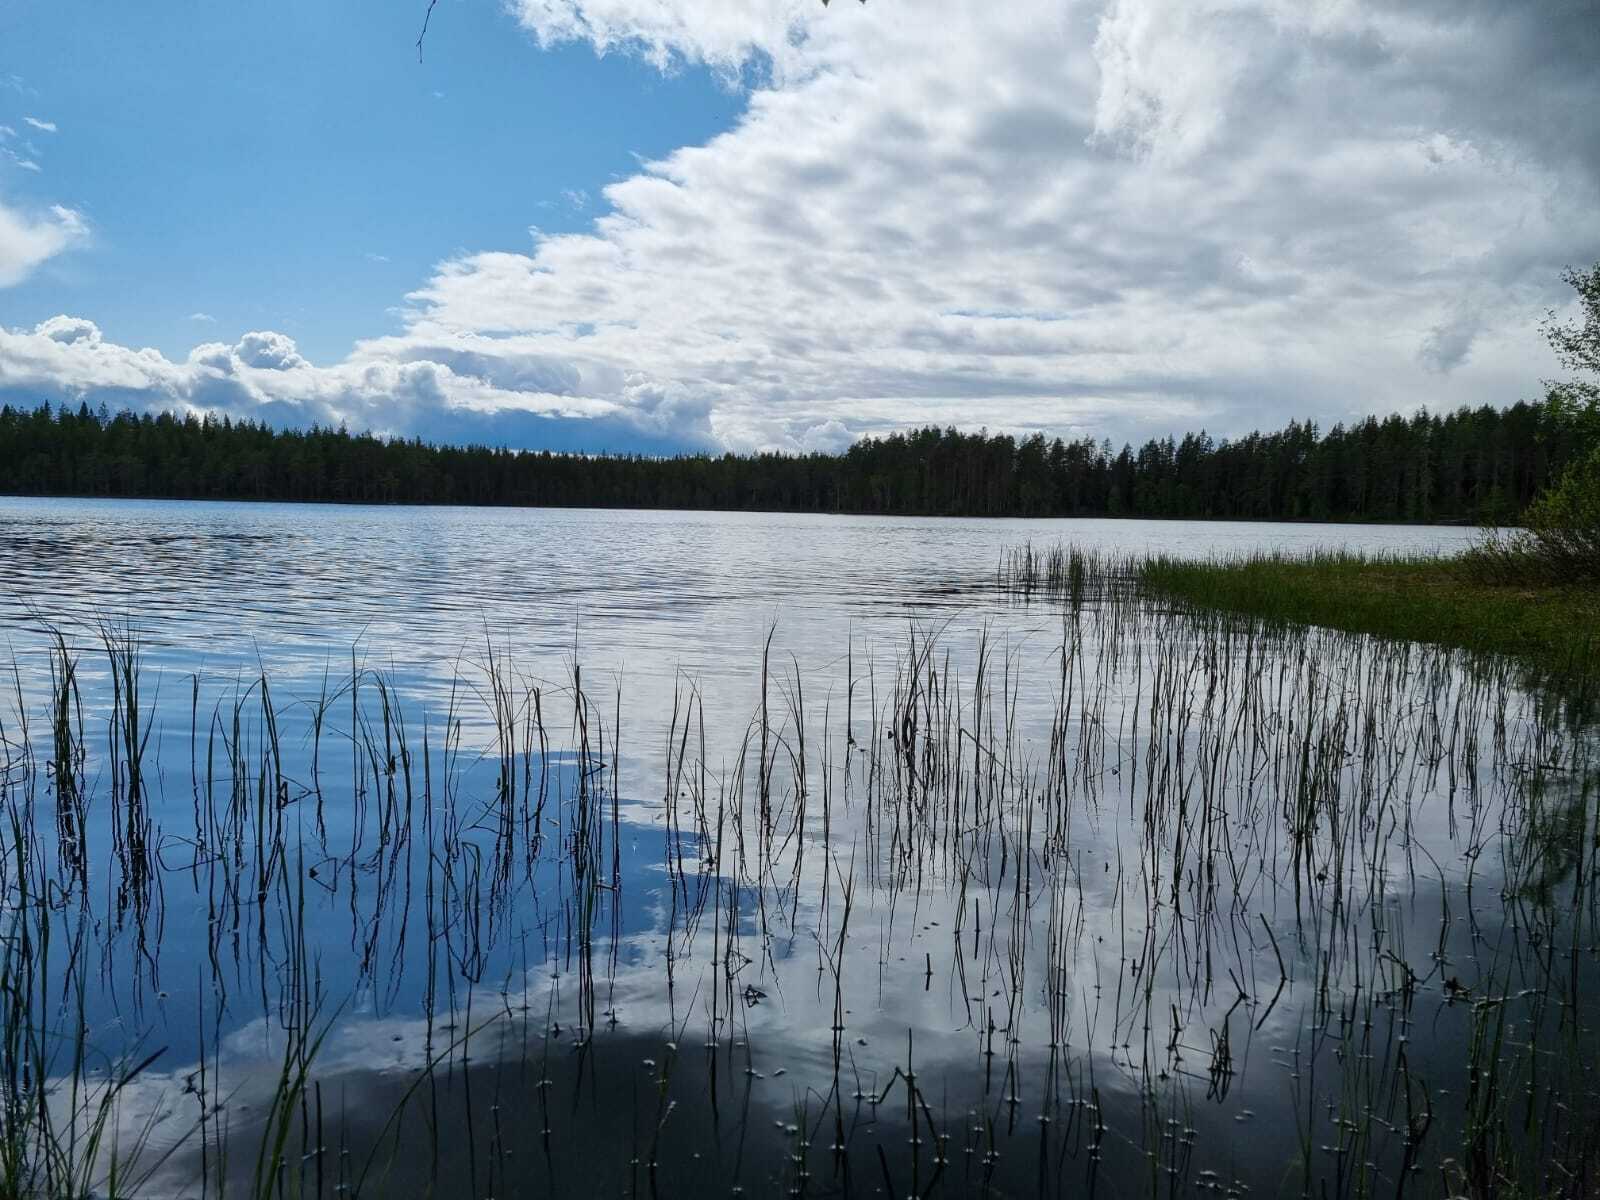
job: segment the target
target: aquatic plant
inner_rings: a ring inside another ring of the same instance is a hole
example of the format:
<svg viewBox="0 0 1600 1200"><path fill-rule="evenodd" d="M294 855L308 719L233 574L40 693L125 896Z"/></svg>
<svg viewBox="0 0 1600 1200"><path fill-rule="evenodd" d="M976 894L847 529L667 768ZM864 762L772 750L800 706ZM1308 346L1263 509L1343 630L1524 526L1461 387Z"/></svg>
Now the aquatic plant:
<svg viewBox="0 0 1600 1200"><path fill-rule="evenodd" d="M855 641L819 666L752 646L753 710L732 728L708 720L709 680L681 672L663 712L633 713L574 654L546 679L489 635L444 686L420 690L354 654L302 696L260 668L234 678L151 679L133 629L95 630L105 674L89 676L73 630L54 630L13 666L0 773L1 1196L365 1196L745 1192L1043 1193L1588 1196L1600 1177L1593 996L1600 968L1600 792L1591 730L1494 658L1179 605L1144 586L1135 561L1027 547L1003 563L997 580L1019 620L966 633L911 622L891 645Z"/></svg>

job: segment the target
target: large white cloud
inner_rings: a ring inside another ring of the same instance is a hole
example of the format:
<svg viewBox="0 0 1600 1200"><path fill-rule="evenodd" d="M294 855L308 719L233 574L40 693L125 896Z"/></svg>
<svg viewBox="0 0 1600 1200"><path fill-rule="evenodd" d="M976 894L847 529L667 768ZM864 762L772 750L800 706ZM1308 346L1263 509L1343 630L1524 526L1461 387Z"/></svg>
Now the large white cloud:
<svg viewBox="0 0 1600 1200"><path fill-rule="evenodd" d="M1204 424L1220 434L1308 415L1327 421L1365 412L1507 401L1531 394L1553 366L1537 340L1538 317L1561 296L1560 266L1600 259L1600 138L1590 117L1600 99L1593 63L1600 40L1577 9L1417 0L1023 0L998 8L948 0L822 6L813 0L518 0L511 10L538 44L585 41L599 52L639 54L669 71L702 64L750 87L748 109L730 132L652 163L606 189L604 213L587 233L540 238L529 253L490 248L445 263L408 297L403 332L357 344L346 363L315 368L278 334L251 334L233 346L200 347L185 364L99 342L61 343L43 329L0 336L0 383L74 393L104 387L199 406L222 404L438 434L464 413L537 441L543 418L653 444L836 447L858 432L928 422L1130 437Z"/></svg>

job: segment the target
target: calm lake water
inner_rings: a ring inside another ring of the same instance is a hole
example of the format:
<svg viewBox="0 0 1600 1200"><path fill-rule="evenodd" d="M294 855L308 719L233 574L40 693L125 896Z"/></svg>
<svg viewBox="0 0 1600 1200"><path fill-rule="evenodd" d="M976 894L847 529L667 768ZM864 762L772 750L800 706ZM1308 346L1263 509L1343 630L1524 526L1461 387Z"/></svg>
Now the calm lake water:
<svg viewBox="0 0 1600 1200"><path fill-rule="evenodd" d="M1467 529L1124 521L967 521L699 513L383 508L0 499L0 615L16 666L4 712L7 963L25 983L7 1018L34 1031L53 1129L106 1123L143 1194L538 1196L553 1194L1452 1195L1498 1177L1547 1183L1594 1153L1594 1090L1571 1065L1595 1049L1594 740L1554 698L1527 691L1514 670L1440 651L1180 612L1108 579L1072 598L999 586L1008 547L1068 543L1102 553L1447 552L1472 540ZM103 1192L111 1154L80 1153Z"/></svg>
<svg viewBox="0 0 1600 1200"><path fill-rule="evenodd" d="M57 620L133 616L161 664L184 670L270 658L275 668L304 671L347 656L352 644L411 669L436 669L492 635L534 660L558 660L577 644L598 669L670 675L680 666L748 680L751 660L773 624L786 648L807 650L810 667L844 651L853 631L897 629L907 618L1006 621L1014 614L987 589L1008 546L1069 542L1114 553L1196 555L1345 548L1380 553L1447 552L1469 544L1471 528L1118 520L976 520L646 511L473 509L0 498L0 559L7 583L0 617L11 630L28 628L30 608Z"/></svg>

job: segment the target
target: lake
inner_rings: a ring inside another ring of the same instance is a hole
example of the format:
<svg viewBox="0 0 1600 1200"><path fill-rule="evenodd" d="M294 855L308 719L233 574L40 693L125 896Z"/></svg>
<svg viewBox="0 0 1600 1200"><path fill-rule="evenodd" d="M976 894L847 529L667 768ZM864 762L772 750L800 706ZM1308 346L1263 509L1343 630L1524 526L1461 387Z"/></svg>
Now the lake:
<svg viewBox="0 0 1600 1200"><path fill-rule="evenodd" d="M1129 556L1350 548L1375 553L1448 553L1475 536L1464 528L1091 520L995 521L633 511L406 508L0 499L0 613L15 665L3 713L3 870L10 1173L36 1189L161 1196L802 1195L1452 1195L1498 1180L1541 1185L1594 1156L1595 1086L1576 1065L1596 1049L1595 739L1559 699L1530 688L1513 667L1441 650L1182 610L1137 590L1118 564ZM1012 548L1073 545L1096 554L1076 591L1001 569Z"/></svg>

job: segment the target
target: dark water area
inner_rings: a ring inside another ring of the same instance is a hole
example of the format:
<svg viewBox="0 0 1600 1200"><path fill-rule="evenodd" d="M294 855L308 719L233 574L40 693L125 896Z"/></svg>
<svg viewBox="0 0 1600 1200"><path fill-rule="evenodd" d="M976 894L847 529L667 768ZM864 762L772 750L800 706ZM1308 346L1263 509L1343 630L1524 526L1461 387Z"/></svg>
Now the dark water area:
<svg viewBox="0 0 1600 1200"><path fill-rule="evenodd" d="M904 1195L1194 1196L1589 1195L1596 1194L1597 776L1593 730L1506 665L1423 647L1181 611L1104 573L1078 598L1021 593L996 574L1006 546L1071 542L1108 555L1332 547L1428 554L1471 539L1463 529L1060 521L930 521L750 515L0 501L1 616L14 665L0 710L6 1194L195 1196Z"/></svg>

